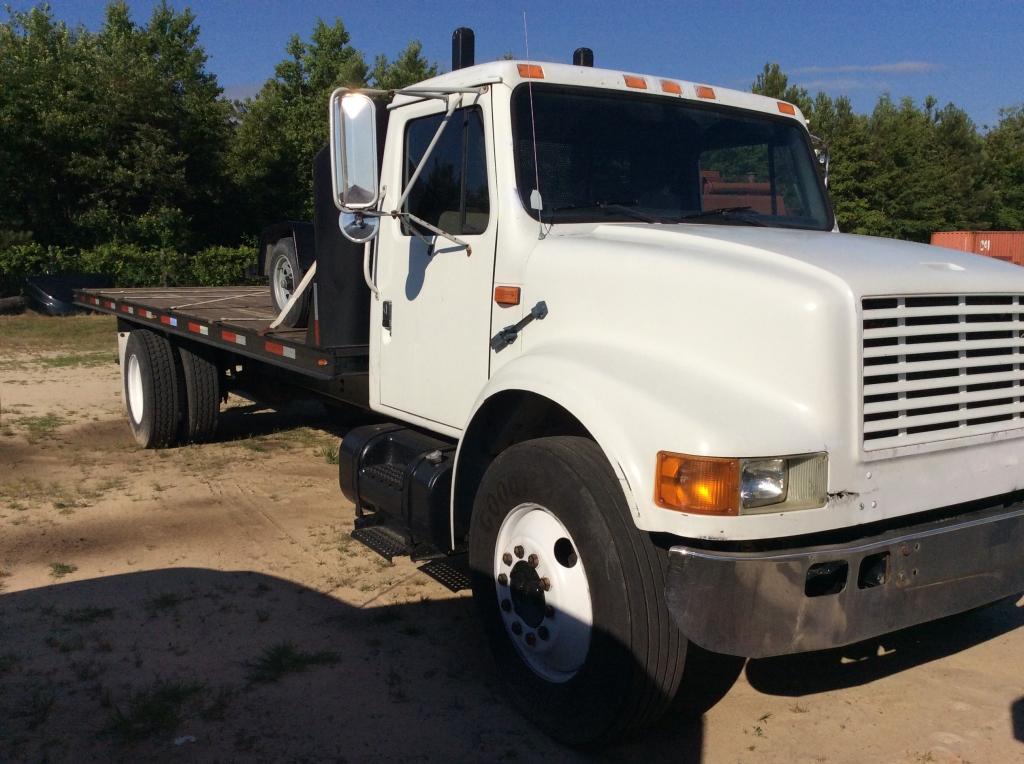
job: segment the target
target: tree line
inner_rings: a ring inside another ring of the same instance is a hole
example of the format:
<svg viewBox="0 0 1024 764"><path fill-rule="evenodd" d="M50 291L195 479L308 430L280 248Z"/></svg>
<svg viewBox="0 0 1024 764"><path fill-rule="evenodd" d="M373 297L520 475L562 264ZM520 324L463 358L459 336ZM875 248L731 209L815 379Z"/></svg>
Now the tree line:
<svg viewBox="0 0 1024 764"><path fill-rule="evenodd" d="M250 99L230 101L208 67L195 14L159 4L145 23L134 20L124 0L107 5L103 24L95 31L66 25L46 5L24 12L10 11L0 30L0 288L30 269L88 265L114 272L122 283L205 281L241 277L260 230L273 220L311 218L311 160L327 137L326 101L336 86L396 88L434 76L439 67L423 58L420 43L412 41L394 61L380 54L370 59L353 45L342 21L318 21L307 39L293 35L272 75ZM831 190L840 226L847 231L926 241L934 229L1024 229L1024 107L1003 109L998 126L981 131L959 107L882 96L870 114L856 114L846 97L813 96L790 82L777 64L767 64L752 86L754 92L792 101L809 117L811 130L830 144L832 156ZM210 271L211 247L232 265Z"/></svg>
<svg viewBox="0 0 1024 764"><path fill-rule="evenodd" d="M795 103L808 119L811 132L826 141L831 153L830 193L841 230L848 232L927 242L935 230L1024 230L1024 104L1002 108L998 124L983 132L963 110L951 103L939 108L935 98L928 96L920 106L908 97L896 101L887 93L880 96L871 114L856 114L847 96L832 98L822 91L812 97L806 89L791 83L778 64L768 63L754 81L751 91Z"/></svg>

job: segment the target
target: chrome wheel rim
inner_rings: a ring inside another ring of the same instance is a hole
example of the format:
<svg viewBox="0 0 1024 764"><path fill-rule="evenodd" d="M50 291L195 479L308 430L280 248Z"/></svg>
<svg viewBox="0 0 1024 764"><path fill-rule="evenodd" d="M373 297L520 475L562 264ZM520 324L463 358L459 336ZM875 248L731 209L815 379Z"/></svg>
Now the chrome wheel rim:
<svg viewBox="0 0 1024 764"><path fill-rule="evenodd" d="M499 530L495 550L493 571L500 614L509 638L524 661L536 674L549 681L562 683L569 680L583 667L589 650L593 620L593 614L589 583L575 543L565 526L555 515L541 505L525 502L507 514Z"/></svg>
<svg viewBox="0 0 1024 764"><path fill-rule="evenodd" d="M271 280L274 292L275 300L279 308L283 308L291 297L294 289L294 274L290 263L287 258L282 257L275 262Z"/></svg>

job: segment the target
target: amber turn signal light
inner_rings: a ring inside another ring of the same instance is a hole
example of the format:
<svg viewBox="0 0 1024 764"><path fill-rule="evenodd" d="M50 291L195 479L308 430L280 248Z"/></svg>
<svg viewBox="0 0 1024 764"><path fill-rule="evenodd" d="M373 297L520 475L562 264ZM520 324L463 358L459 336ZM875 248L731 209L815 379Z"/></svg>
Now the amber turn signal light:
<svg viewBox="0 0 1024 764"><path fill-rule="evenodd" d="M520 304L520 287L514 286L496 286L494 292L494 297L495 303L503 307L510 307Z"/></svg>
<svg viewBox="0 0 1024 764"><path fill-rule="evenodd" d="M723 516L734 516L739 514L740 494L740 463L738 459L692 456L663 451L658 453L655 486L655 501L659 507L690 513Z"/></svg>

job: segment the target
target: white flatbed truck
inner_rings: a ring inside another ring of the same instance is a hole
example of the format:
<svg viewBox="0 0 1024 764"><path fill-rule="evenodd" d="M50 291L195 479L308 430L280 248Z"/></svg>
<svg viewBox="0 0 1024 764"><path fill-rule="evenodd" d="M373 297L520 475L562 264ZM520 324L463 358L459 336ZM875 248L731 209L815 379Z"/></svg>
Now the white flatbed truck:
<svg viewBox="0 0 1024 764"><path fill-rule="evenodd" d="M583 55L574 65L514 60L467 66L395 93L337 90L331 98L331 145L317 159L314 227L283 226L260 255L273 289L83 290L77 304L118 316L128 421L142 446L161 447L213 436L220 399L231 386L298 388L368 408L391 421L353 429L341 442L340 487L356 506L358 528L386 552L467 561L473 592L510 699L545 731L569 743L594 743L633 731L659 717L679 690L690 644L731 656L771 656L840 646L1000 600L1024 588L1024 269L990 259L922 245L839 233L806 123L796 106L773 99L677 79L593 68ZM462 30L453 44L459 62L473 59Z"/></svg>

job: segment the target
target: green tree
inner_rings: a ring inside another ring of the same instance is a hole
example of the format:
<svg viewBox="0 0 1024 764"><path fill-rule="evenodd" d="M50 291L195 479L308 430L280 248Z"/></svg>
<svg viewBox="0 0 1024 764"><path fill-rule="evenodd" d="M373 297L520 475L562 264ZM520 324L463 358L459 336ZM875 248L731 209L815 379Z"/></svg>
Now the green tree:
<svg viewBox="0 0 1024 764"><path fill-rule="evenodd" d="M376 57L374 67L370 74L370 81L375 88L390 90L406 87L430 78L435 77L438 73L438 66L429 62L422 56L422 44L418 41L413 41L406 48L394 61L389 63L386 56L380 54Z"/></svg>
<svg viewBox="0 0 1024 764"><path fill-rule="evenodd" d="M134 24L124 1L108 4L104 24L96 34L55 21L47 7L12 14L0 28L0 160L4 175L0 177L0 227L32 232L40 242L85 246L114 240L151 246L189 247L213 237L221 196L222 162L230 132L230 107L222 101L214 75L205 71L206 56L198 42L199 30L190 11L176 12L165 3L156 7L146 27Z"/></svg>
<svg viewBox="0 0 1024 764"><path fill-rule="evenodd" d="M751 92L792 103L798 107L806 116L810 111L812 103L808 91L804 88L789 84L789 78L782 70L778 63L771 62L765 64L762 72L758 74L751 88Z"/></svg>
<svg viewBox="0 0 1024 764"><path fill-rule="evenodd" d="M984 168L985 182L992 191L993 197L987 217L988 222L994 230L1024 230L1024 103L1017 106L1000 110L999 124L987 133L984 139Z"/></svg>
<svg viewBox="0 0 1024 764"><path fill-rule="evenodd" d="M231 164L237 190L244 206L243 217L253 230L283 218L309 218L312 214L312 185L311 166L313 157L328 138L327 106L330 93L338 86L361 87L367 84L368 69L362 54L350 45L350 37L340 19L330 25L319 19L307 43L295 34L287 45L288 58L277 64L274 77L266 82L255 97L237 105L238 124L231 152Z"/></svg>

